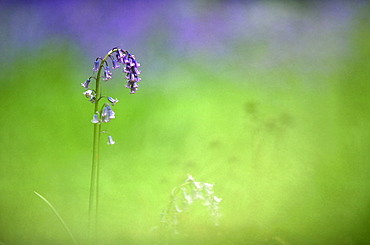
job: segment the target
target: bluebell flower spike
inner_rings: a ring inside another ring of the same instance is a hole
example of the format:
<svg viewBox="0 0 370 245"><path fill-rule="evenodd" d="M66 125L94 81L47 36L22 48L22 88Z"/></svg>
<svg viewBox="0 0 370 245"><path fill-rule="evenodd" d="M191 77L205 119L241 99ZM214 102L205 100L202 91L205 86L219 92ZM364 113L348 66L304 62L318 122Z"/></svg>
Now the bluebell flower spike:
<svg viewBox="0 0 370 245"><path fill-rule="evenodd" d="M115 112L110 108L120 101L112 97L108 97L102 94L101 84L101 80L106 81L110 80L112 77L111 69L114 70L121 67L126 76L125 75L126 82L125 87L129 89L131 94L135 94L139 87L138 83L141 79L139 78L140 70L139 71L140 64L136 61L135 56L131 54L126 50L116 47L108 52L104 57L97 57L94 62L93 71L93 75L83 82L81 85L86 91L82 93L91 103L95 103L94 111L91 121L94 124L98 124L110 122L110 120L115 118ZM95 79L95 89L90 89L91 79ZM109 100L100 107L99 102L102 98ZM108 138L108 144L114 144L114 141L110 135ZM94 135L101 135L96 133L97 125L94 125ZM109 57L112 62L108 62Z"/></svg>

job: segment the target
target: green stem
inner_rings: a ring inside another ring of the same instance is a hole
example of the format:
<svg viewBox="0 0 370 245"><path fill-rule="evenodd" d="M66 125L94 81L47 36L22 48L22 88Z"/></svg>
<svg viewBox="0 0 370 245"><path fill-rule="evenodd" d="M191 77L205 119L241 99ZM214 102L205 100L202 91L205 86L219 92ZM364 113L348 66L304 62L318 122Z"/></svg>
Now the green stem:
<svg viewBox="0 0 370 245"><path fill-rule="evenodd" d="M96 234L98 230L98 215L99 193L99 165L100 145L101 127L101 123L95 123L93 131L94 132L93 137L93 155L92 162L91 179L90 186L89 209L89 236L90 244L95 243L92 241L96 240ZM97 96L94 108L94 114L99 111L99 102L102 97L101 92L100 78L102 70L105 64L106 60L113 52L117 51L117 49L111 49L101 61L96 77L96 86L95 91Z"/></svg>
<svg viewBox="0 0 370 245"><path fill-rule="evenodd" d="M90 241L95 240L93 238L96 233L98 202L97 204L98 196L98 180L99 158L99 154L100 146L99 148L100 136L100 124L94 124L94 129L93 152L92 166L91 177L90 189L89 208L89 233Z"/></svg>

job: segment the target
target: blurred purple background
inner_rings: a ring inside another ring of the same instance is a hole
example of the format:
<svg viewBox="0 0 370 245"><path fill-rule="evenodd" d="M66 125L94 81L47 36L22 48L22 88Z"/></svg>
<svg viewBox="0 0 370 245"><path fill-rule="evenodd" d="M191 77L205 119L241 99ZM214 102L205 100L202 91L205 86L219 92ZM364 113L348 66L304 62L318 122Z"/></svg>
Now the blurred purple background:
<svg viewBox="0 0 370 245"><path fill-rule="evenodd" d="M296 59L305 59L307 63L323 61L327 58L346 55L348 51L347 37L355 16L366 2L360 1L251 1L197 1L163 0L161 1L0 1L1 22L0 26L2 61L8 57L13 55L15 51L35 50L47 41L73 44L87 56L80 59L92 60L98 54L105 53L107 49L119 45L129 50L148 62L164 62L167 57L182 59L186 58L197 59L201 56L214 68L215 65L222 69L226 62L239 66L272 66L286 62L290 64ZM155 65L151 68L156 69Z"/></svg>

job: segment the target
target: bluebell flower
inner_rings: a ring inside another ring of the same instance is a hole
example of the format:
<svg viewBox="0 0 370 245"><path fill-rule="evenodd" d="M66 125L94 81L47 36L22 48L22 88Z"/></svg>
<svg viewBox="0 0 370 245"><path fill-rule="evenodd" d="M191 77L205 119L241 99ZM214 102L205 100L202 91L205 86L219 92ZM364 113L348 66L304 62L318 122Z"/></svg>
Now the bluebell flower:
<svg viewBox="0 0 370 245"><path fill-rule="evenodd" d="M85 88L85 89L89 89L89 83L91 82L91 78L89 78L83 83L81 83L81 86Z"/></svg>
<svg viewBox="0 0 370 245"><path fill-rule="evenodd" d="M108 100L111 104L113 107L119 100L118 99L114 99L111 97L107 97Z"/></svg>
<svg viewBox="0 0 370 245"><path fill-rule="evenodd" d="M99 67L99 63L100 63L98 59L100 58L97 58L97 59L94 63L93 71L98 71Z"/></svg>
<svg viewBox="0 0 370 245"><path fill-rule="evenodd" d="M95 103L96 101L96 95L94 91L92 90L88 90L83 93L88 99L89 97L89 101L92 103Z"/></svg>
<svg viewBox="0 0 370 245"><path fill-rule="evenodd" d="M110 110L109 119L114 119L115 117L115 112L112 110Z"/></svg>
<svg viewBox="0 0 370 245"><path fill-rule="evenodd" d="M113 110L111 108L109 104L106 104L103 109L101 114L102 122L108 122L111 120L109 119L113 119L115 118L115 114Z"/></svg>
<svg viewBox="0 0 370 245"><path fill-rule="evenodd" d="M99 123L98 114L94 114L93 117L94 118L90 121L95 124L95 123Z"/></svg>
<svg viewBox="0 0 370 245"><path fill-rule="evenodd" d="M139 63L138 65L131 67L133 75L134 74L139 75L141 73L139 69L138 71L138 67L141 65Z"/></svg>
<svg viewBox="0 0 370 245"><path fill-rule="evenodd" d="M112 78L111 76L112 74L110 71L110 70L109 66L106 66L104 70L104 76L103 80L106 81Z"/></svg>
<svg viewBox="0 0 370 245"><path fill-rule="evenodd" d="M123 63L125 64L129 64L130 62L129 54L130 55L127 51L123 58Z"/></svg>
<svg viewBox="0 0 370 245"><path fill-rule="evenodd" d="M120 67L120 66L117 61L118 60L114 59L112 61L113 66L112 69L116 69Z"/></svg>
<svg viewBox="0 0 370 245"><path fill-rule="evenodd" d="M87 98L91 98L94 94L94 91L92 90L88 90L83 93Z"/></svg>
<svg viewBox="0 0 370 245"><path fill-rule="evenodd" d="M139 85L135 83L137 82L132 82L129 80L128 80L126 85L125 87L129 89L130 89L130 94L132 94L136 93L136 92L138 89Z"/></svg>
<svg viewBox="0 0 370 245"><path fill-rule="evenodd" d="M115 141L113 141L112 136L109 135L108 138L108 142L107 143L108 145L112 145L115 144Z"/></svg>
<svg viewBox="0 0 370 245"><path fill-rule="evenodd" d="M121 49L117 49L116 53L116 57L118 62L123 64L124 63L125 51Z"/></svg>

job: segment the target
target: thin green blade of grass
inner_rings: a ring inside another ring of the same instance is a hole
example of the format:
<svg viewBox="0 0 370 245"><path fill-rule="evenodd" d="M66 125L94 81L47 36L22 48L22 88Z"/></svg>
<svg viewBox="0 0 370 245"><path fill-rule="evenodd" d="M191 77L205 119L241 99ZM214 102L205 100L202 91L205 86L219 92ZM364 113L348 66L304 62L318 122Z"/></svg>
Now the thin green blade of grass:
<svg viewBox="0 0 370 245"><path fill-rule="evenodd" d="M62 224L65 229L70 237L73 243L73 244L78 245L77 241L76 240L70 230L65 222L61 216L51 203L44 197L40 194L38 192L34 191L34 193L48 205L57 217Z"/></svg>

